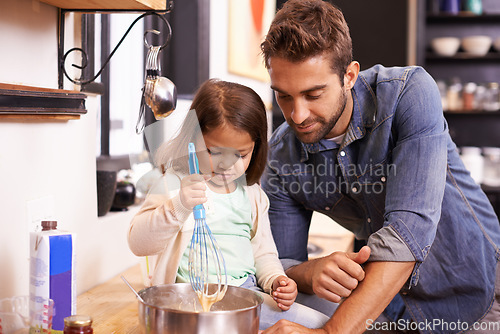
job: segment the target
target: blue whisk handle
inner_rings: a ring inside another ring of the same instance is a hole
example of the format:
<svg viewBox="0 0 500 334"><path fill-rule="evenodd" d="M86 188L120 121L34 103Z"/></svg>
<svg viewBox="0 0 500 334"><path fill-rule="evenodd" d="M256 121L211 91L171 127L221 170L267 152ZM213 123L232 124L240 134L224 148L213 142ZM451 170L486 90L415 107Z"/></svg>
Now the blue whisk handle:
<svg viewBox="0 0 500 334"><path fill-rule="evenodd" d="M189 166L189 173L192 174L199 174L199 167L198 160L196 154L195 147L193 143L189 143L188 146Z"/></svg>
<svg viewBox="0 0 500 334"><path fill-rule="evenodd" d="M206 219L206 216L204 207L202 204L198 204L200 205L196 205L193 209L193 213L194 217L195 220L200 219Z"/></svg>
<svg viewBox="0 0 500 334"><path fill-rule="evenodd" d="M188 145L189 163L189 170L190 174L199 174L199 167L198 160L196 154L195 147L193 143L189 143ZM204 206L201 204L197 205L193 208L193 214L195 219L205 219L206 217Z"/></svg>

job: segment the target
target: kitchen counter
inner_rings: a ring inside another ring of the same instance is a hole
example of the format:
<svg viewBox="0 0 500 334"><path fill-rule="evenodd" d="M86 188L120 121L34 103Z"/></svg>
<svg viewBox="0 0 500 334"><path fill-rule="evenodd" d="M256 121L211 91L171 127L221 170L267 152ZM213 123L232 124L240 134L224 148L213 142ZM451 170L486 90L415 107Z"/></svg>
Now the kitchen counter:
<svg viewBox="0 0 500 334"><path fill-rule="evenodd" d="M120 276L123 275L137 291L141 290L144 286L143 284L140 265L136 265L127 270L106 282L93 288L77 297L77 314L90 315L93 319L93 329L95 334L110 334L114 333L125 334L140 334L138 319L138 301L133 293L122 280Z"/></svg>
<svg viewBox="0 0 500 334"><path fill-rule="evenodd" d="M95 287L80 295L77 300L77 313L80 314L90 315L93 319L93 328L95 334L140 334L138 319L138 301L134 294L126 285L120 277L122 274L137 291L143 289L144 287L140 265L138 264L102 284ZM310 242L320 247L321 253L315 256L324 256L336 250L348 251L352 251L352 246L353 238L352 234L339 229L328 219L319 215L312 226L309 241ZM331 230L331 234L326 232Z"/></svg>

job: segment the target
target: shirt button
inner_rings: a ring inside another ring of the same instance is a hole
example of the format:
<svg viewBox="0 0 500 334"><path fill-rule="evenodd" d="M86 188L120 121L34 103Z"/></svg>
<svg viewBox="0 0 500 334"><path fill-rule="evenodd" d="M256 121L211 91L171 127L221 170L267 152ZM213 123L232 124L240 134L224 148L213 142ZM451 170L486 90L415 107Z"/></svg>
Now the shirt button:
<svg viewBox="0 0 500 334"><path fill-rule="evenodd" d="M352 192L356 193L357 191L358 193L358 189L355 187L353 187L352 190Z"/></svg>
<svg viewBox="0 0 500 334"><path fill-rule="evenodd" d="M328 210L326 211L330 210L330 207L326 206L328 207L325 207L325 210Z"/></svg>
<svg viewBox="0 0 500 334"><path fill-rule="evenodd" d="M345 151L341 151L340 154L340 156L345 156L346 152L345 154Z"/></svg>
<svg viewBox="0 0 500 334"><path fill-rule="evenodd" d="M386 177L381 177L381 181L384 182L386 182Z"/></svg>
<svg viewBox="0 0 500 334"><path fill-rule="evenodd" d="M367 222L370 223L371 223L371 218L367 218Z"/></svg>

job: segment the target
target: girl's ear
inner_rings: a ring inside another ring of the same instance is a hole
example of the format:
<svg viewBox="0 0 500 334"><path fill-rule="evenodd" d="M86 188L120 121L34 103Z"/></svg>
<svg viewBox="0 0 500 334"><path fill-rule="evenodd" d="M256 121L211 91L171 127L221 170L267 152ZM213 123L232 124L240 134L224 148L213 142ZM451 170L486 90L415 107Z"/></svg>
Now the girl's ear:
<svg viewBox="0 0 500 334"><path fill-rule="evenodd" d="M359 73L360 67L359 63L356 61L352 61L348 66L346 70L346 72L344 76L344 87L349 90L352 89L357 79Z"/></svg>

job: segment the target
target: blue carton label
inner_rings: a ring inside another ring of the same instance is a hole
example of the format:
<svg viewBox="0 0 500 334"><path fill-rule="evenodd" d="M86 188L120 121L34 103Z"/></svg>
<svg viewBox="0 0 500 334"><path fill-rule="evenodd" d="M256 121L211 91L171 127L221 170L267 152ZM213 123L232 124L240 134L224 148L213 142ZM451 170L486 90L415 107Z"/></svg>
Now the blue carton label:
<svg viewBox="0 0 500 334"><path fill-rule="evenodd" d="M50 236L50 295L52 300L53 298L56 311L54 312L53 323L53 329L60 329L64 328L64 317L71 315L72 303L72 291L73 243L71 235Z"/></svg>

